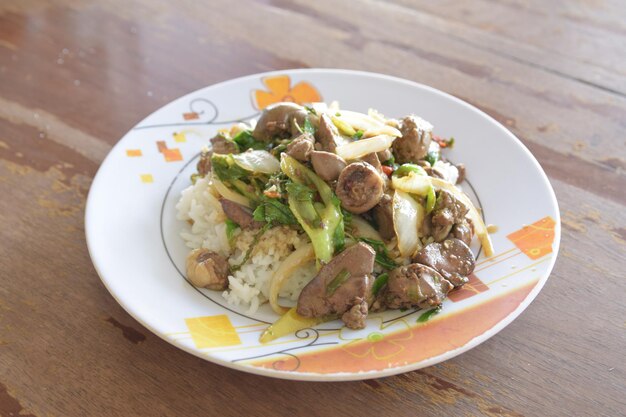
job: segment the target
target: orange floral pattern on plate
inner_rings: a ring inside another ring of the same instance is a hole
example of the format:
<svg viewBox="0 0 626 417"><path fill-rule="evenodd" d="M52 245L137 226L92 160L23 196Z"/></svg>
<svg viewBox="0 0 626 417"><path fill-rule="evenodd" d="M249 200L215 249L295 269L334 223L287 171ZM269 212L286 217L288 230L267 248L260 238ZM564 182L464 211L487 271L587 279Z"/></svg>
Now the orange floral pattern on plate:
<svg viewBox="0 0 626 417"><path fill-rule="evenodd" d="M156 143L159 152L163 154L166 162L174 162L183 160L182 154L178 148L171 148L173 149L168 148L165 141L157 141Z"/></svg>
<svg viewBox="0 0 626 417"><path fill-rule="evenodd" d="M519 249L531 259L536 260L548 254L552 253L552 246L555 236L555 221L548 216L536 222L508 235L507 238L513 242Z"/></svg>
<svg viewBox="0 0 626 417"><path fill-rule="evenodd" d="M303 81L296 84L292 87L290 77L286 75L280 75L276 76L266 77L261 80L269 91L261 90L253 90L253 102L258 109L261 110L273 103L282 102L286 101L301 104L314 102L318 102L322 100L320 93L310 83Z"/></svg>
<svg viewBox="0 0 626 417"><path fill-rule="evenodd" d="M340 347L345 351L358 358L362 358L370 356L378 360L385 360L396 356L406 349L405 342L413 337L413 334L409 331L400 331L387 335L376 331L369 333L364 339L369 343L362 343L363 339L355 339ZM396 325L404 326L405 330L410 329L410 326L403 320L398 320L390 323L381 323L380 330L383 330L391 326Z"/></svg>
<svg viewBox="0 0 626 417"><path fill-rule="evenodd" d="M474 273L469 275L469 281L462 287L449 293L448 298L454 302L461 301L478 294L488 290L490 288L480 280Z"/></svg>
<svg viewBox="0 0 626 417"><path fill-rule="evenodd" d="M126 151L126 155L129 157L141 157L142 155L142 151L139 149L127 149Z"/></svg>
<svg viewBox="0 0 626 417"><path fill-rule="evenodd" d="M297 372L329 373L375 371L415 363L438 356L463 346L473 339L489 330L515 310L523 301L539 281L535 280L521 287L452 314L434 318L430 321L409 329L383 335L390 343L381 346L381 338L365 338L356 342L347 350L341 347L328 348L302 354L295 358L268 359L252 362L253 366L276 369L276 364L280 363L279 369L297 369ZM389 355L393 356L392 361Z"/></svg>
<svg viewBox="0 0 626 417"><path fill-rule="evenodd" d="M194 120L199 119L199 114L196 112L185 112L187 113L183 113L183 116L184 120L188 121L189 120Z"/></svg>

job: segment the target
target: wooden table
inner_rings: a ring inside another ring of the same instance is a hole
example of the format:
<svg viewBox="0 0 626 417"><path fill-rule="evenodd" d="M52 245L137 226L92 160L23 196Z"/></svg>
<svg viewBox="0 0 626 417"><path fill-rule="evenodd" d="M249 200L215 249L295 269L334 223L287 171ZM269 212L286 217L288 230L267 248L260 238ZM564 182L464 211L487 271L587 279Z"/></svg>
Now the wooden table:
<svg viewBox="0 0 626 417"><path fill-rule="evenodd" d="M237 1L151 1L3 0L0 9L0 415L9 416L370 415L471 416L626 416L626 173L626 8L621 0L551 1L532 0L414 1ZM388 73L434 86L476 105L511 129L538 158L555 188L563 219L562 248L554 272L541 294L521 317L489 341L453 360L422 370L378 380L344 383L296 383L245 374L208 363L167 344L134 321L109 295L92 266L85 243L83 219L86 195L98 166L112 145L142 117L186 92L227 79L256 72L297 67L339 67Z"/></svg>

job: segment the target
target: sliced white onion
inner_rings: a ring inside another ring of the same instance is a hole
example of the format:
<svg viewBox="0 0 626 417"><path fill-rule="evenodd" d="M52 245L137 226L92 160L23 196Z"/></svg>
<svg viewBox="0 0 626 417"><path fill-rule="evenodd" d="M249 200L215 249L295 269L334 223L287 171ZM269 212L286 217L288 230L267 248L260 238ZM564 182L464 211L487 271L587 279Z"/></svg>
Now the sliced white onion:
<svg viewBox="0 0 626 417"><path fill-rule="evenodd" d="M355 237L360 238L367 238L376 240L383 241L383 239L378 231L362 218L357 215L352 215L351 225Z"/></svg>
<svg viewBox="0 0 626 417"><path fill-rule="evenodd" d="M275 173L280 171L280 164L278 160L268 152L263 150L251 150L238 154L231 155L239 167L249 171L270 174Z"/></svg>
<svg viewBox="0 0 626 417"><path fill-rule="evenodd" d="M489 257L493 255L493 247L487 228L484 223L480 214L467 195L461 191L453 184L441 179L435 178L430 178L432 185L439 189L443 189L449 191L456 198L467 206L469 210L468 214L473 224L477 236L484 250L486 256Z"/></svg>
<svg viewBox="0 0 626 417"><path fill-rule="evenodd" d="M376 118L369 116L369 115L353 111L341 110L338 118L344 122L352 126L355 130L359 130L363 131L365 136L370 131L380 131L391 136L397 137L401 136L401 132L399 130L387 125Z"/></svg>
<svg viewBox="0 0 626 417"><path fill-rule="evenodd" d="M418 232L424 219L424 208L407 193L400 190L395 190L393 198L393 219L394 229L396 233L400 254L404 257L410 257L421 247L419 239Z"/></svg>
<svg viewBox="0 0 626 417"><path fill-rule="evenodd" d="M328 110L328 105L324 102L312 102L314 103L310 103L311 108L313 108L318 115L324 113L326 113Z"/></svg>
<svg viewBox="0 0 626 417"><path fill-rule="evenodd" d="M371 138L354 141L337 147L336 150L337 155L347 160L353 159L357 159L370 153L383 151L389 148L393 142L395 138L389 135L379 135Z"/></svg>
<svg viewBox="0 0 626 417"><path fill-rule="evenodd" d="M372 108L369 108L368 111L367 115L371 118L383 124L385 124L387 120L381 113L376 110Z"/></svg>
<svg viewBox="0 0 626 417"><path fill-rule="evenodd" d="M315 253L312 244L310 243L299 248L290 254L281 264L275 273L271 280L270 286L269 301L272 308L276 313L281 315L288 311L288 308L278 305L278 296L283 285L290 277L296 269L315 259Z"/></svg>
<svg viewBox="0 0 626 417"><path fill-rule="evenodd" d="M216 177L212 177L212 182L214 189L224 198L246 207L251 208L252 206L250 200L244 196L230 189L218 179Z"/></svg>
<svg viewBox="0 0 626 417"><path fill-rule="evenodd" d="M404 192L418 195L422 196L426 196L430 190L432 177L416 174L411 172L408 176L400 177L392 176L392 187L396 190L400 190Z"/></svg>
<svg viewBox="0 0 626 417"><path fill-rule="evenodd" d="M389 135L395 137L400 136L399 132L396 128L386 125L376 127L366 130L363 134L362 138L367 138L380 135Z"/></svg>
<svg viewBox="0 0 626 417"><path fill-rule="evenodd" d="M444 162L440 160L437 160L432 169L436 169L439 173L443 174L444 179L452 184L456 184L459 174L458 168L448 162Z"/></svg>

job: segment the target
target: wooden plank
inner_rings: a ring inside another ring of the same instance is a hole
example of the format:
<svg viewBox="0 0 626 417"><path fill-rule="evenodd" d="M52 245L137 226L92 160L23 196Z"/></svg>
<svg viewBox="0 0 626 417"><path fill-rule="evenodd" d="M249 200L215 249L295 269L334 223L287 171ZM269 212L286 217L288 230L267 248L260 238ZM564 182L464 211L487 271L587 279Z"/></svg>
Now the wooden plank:
<svg viewBox="0 0 626 417"><path fill-rule="evenodd" d="M621 415L626 407L626 388L623 266L626 262L625 185L626 71L621 63L625 45L624 9L619 1L577 3L504 0L496 3L474 0L469 2L371 1L268 1L214 2L119 0L91 4L67 0L0 2L0 272L0 415L207 415L305 415L384 414L526 416ZM355 68L397 75L437 87L475 104L517 134L542 163L557 193L563 219L562 249L553 274L534 304L503 332L475 349L442 364L408 374L371 381L343 383L296 383L249 375L217 366L185 353L159 339L125 313L101 284L90 262L84 239L84 204L91 180L108 149L143 116L182 94L208 84L259 71L308 66Z"/></svg>
<svg viewBox="0 0 626 417"><path fill-rule="evenodd" d="M416 9L427 14L429 19L442 20L449 26L451 21L456 27L449 35L462 39L473 46L522 62L528 66L561 75L623 96L626 92L624 81L625 70L622 57L626 54L626 44L623 39L626 32L624 7L607 7L606 3L550 2L521 2L511 1L493 2L482 0L469 3L449 1L435 3L426 1L400 0L393 2L412 11ZM598 54L599 49L605 53ZM601 18L597 15L601 11Z"/></svg>

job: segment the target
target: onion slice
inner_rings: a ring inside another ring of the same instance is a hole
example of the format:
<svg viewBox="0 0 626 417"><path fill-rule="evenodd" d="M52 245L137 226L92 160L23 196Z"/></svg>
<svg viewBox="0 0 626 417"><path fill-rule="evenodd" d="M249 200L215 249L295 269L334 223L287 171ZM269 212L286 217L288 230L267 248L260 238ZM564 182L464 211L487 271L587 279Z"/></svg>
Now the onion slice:
<svg viewBox="0 0 626 417"><path fill-rule="evenodd" d="M403 257L411 257L421 246L419 239L419 231L424 219L424 208L412 197L407 193L401 190L396 190L394 193L392 206L393 210L393 223L397 238L399 251Z"/></svg>
<svg viewBox="0 0 626 417"><path fill-rule="evenodd" d="M281 315L288 311L288 308L278 305L278 296L282 287L296 269L302 266L308 262L315 259L315 253L312 244L309 243L299 248L290 254L281 264L272 278L270 285L269 302L272 308L277 314Z"/></svg>
<svg viewBox="0 0 626 417"><path fill-rule="evenodd" d="M427 196L431 186L431 181L433 178L425 175L421 175L414 173L410 173L410 174L402 177L394 176L392 178L392 185L394 189L403 191L404 192L423 196Z"/></svg>
<svg viewBox="0 0 626 417"><path fill-rule="evenodd" d="M389 148L392 144L395 138L389 135L380 135L369 138L355 141L336 147L336 154L346 160L357 159L371 153L383 151Z"/></svg>
<svg viewBox="0 0 626 417"><path fill-rule="evenodd" d="M397 129L382 122L378 119L366 114L352 111L341 110L337 118L353 127L356 130L360 130L364 132L364 136L371 136L371 134L367 135L369 131L380 132L395 137L401 136L401 132Z"/></svg>
<svg viewBox="0 0 626 417"><path fill-rule="evenodd" d="M353 234L358 238L365 238L372 239L380 241L384 241L379 232L361 217L357 215L353 215L350 225L353 230Z"/></svg>
<svg viewBox="0 0 626 417"><path fill-rule="evenodd" d="M214 176L212 178L212 183L215 190L224 198L246 207L251 208L252 204L248 198L232 190Z"/></svg>
<svg viewBox="0 0 626 417"><path fill-rule="evenodd" d="M236 164L242 168L249 171L268 174L272 174L280 171L280 164L278 160L268 152L263 150L250 150L239 154L233 154L232 156Z"/></svg>

